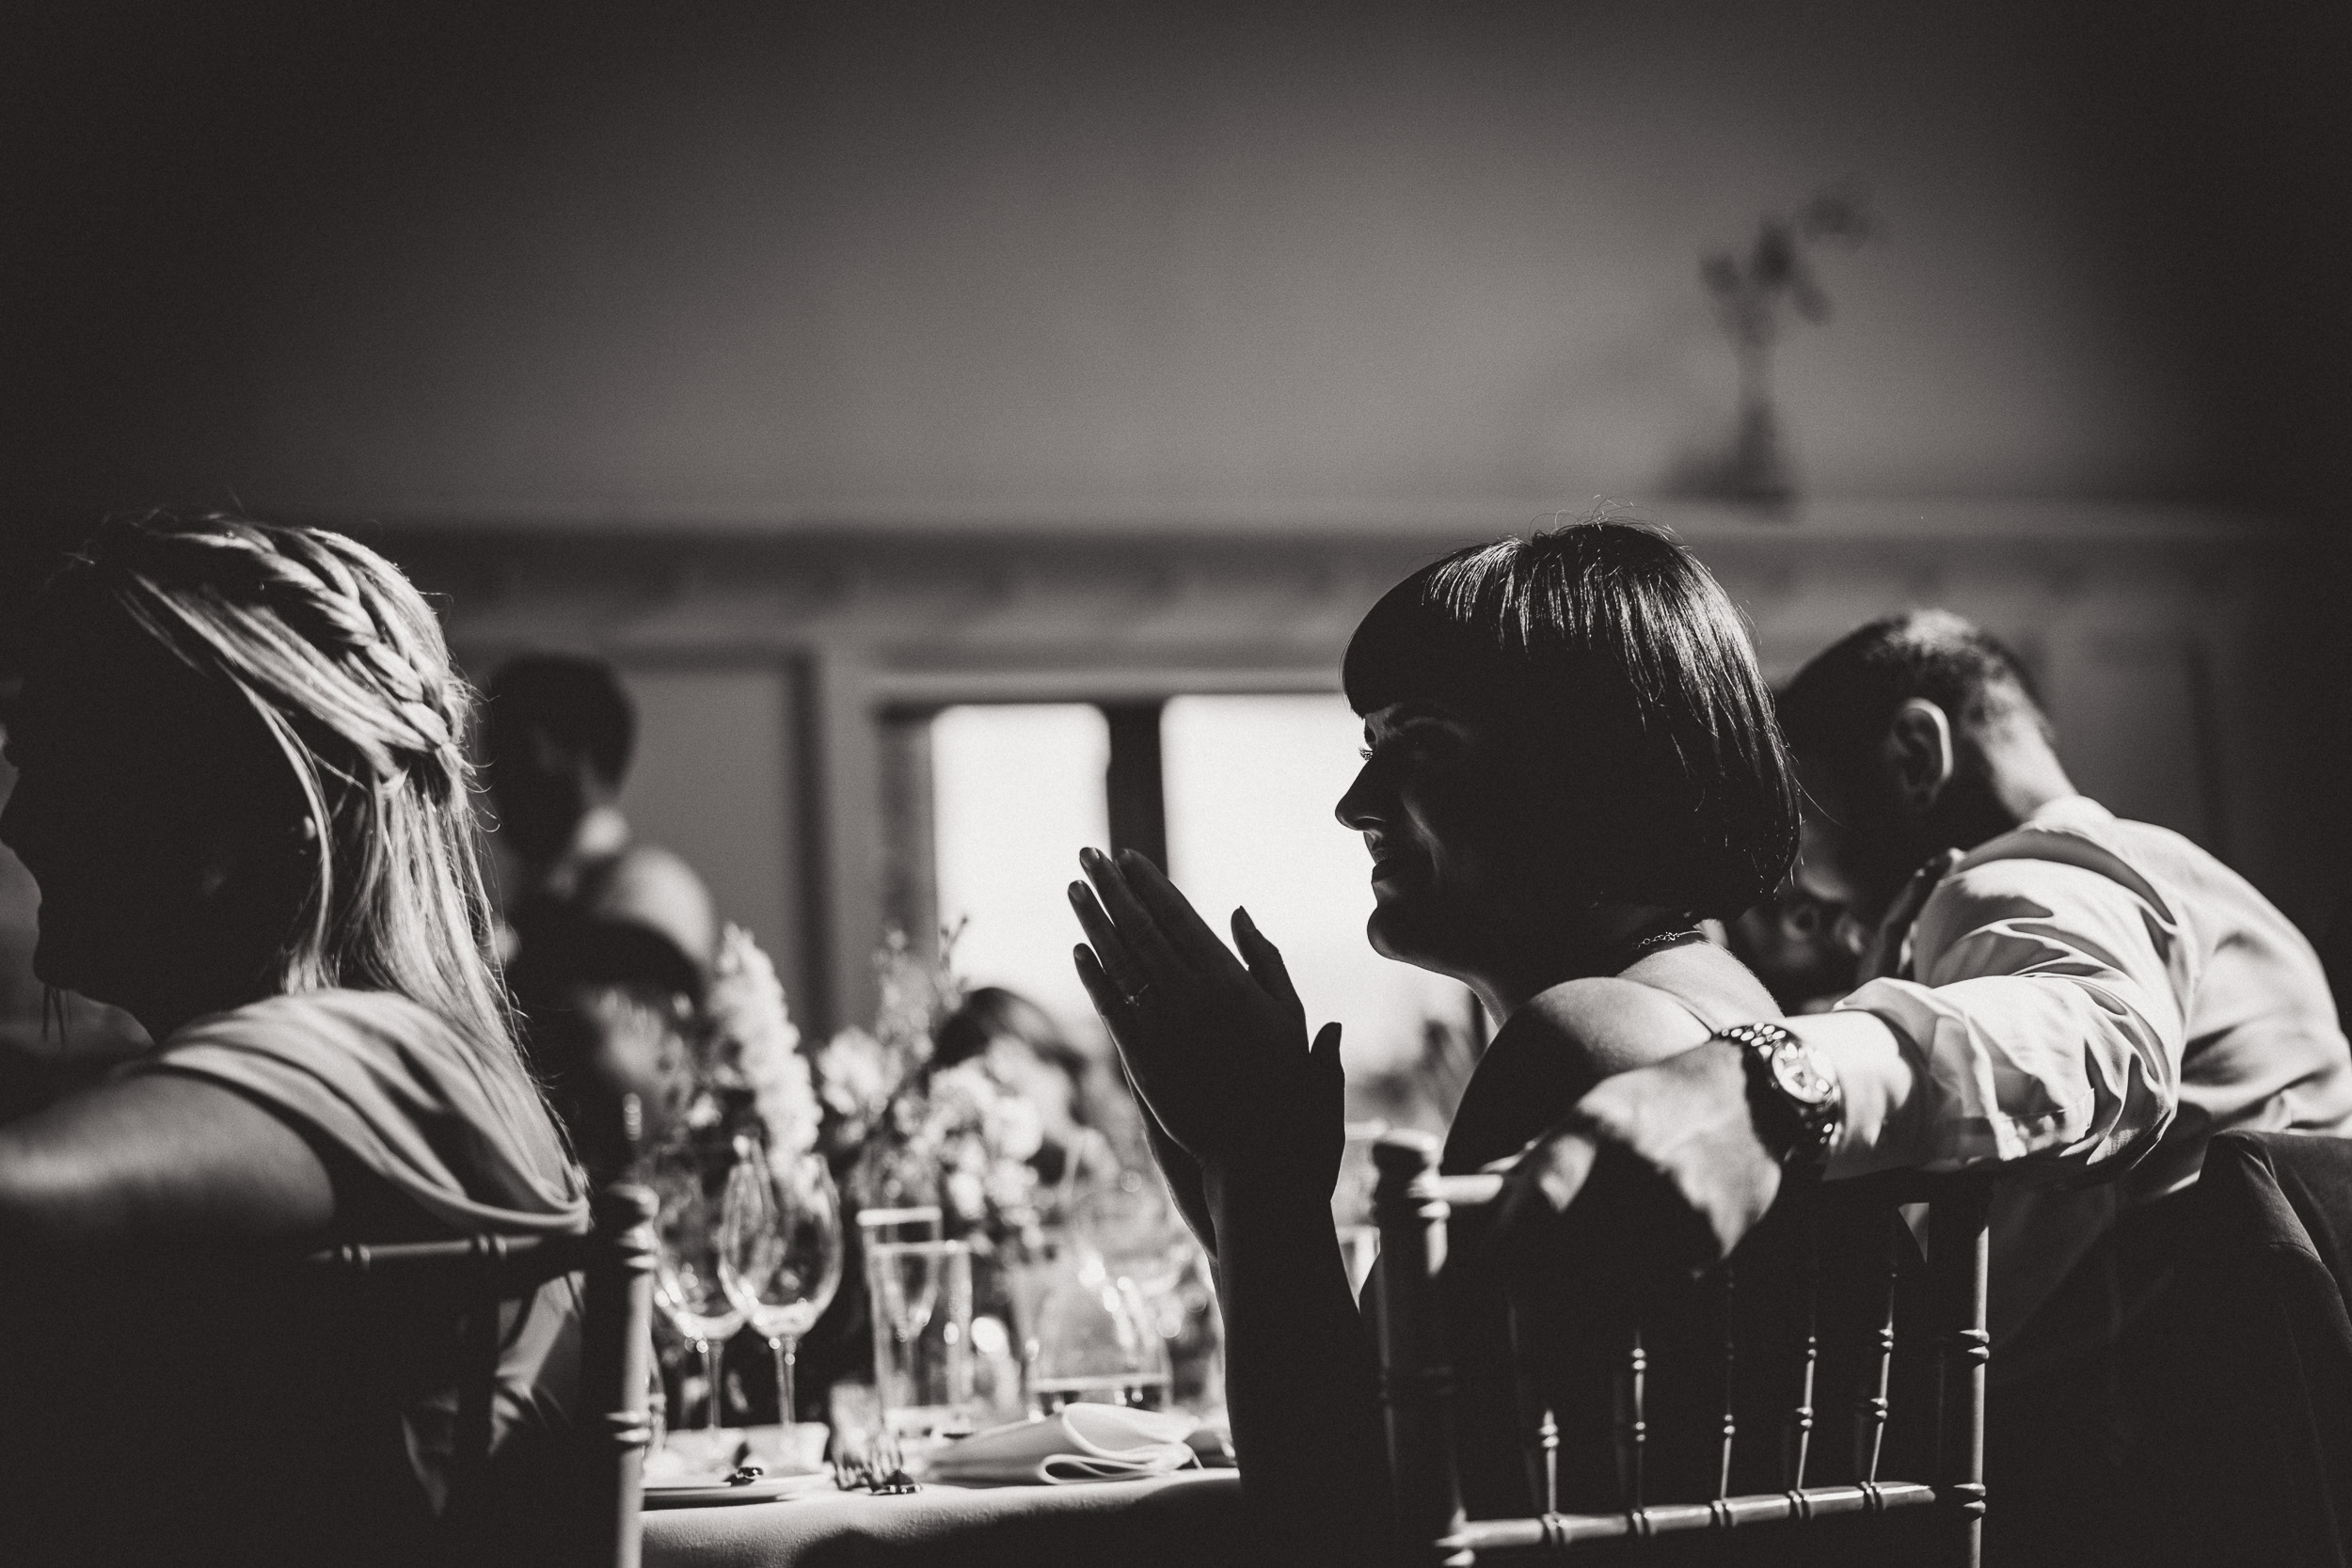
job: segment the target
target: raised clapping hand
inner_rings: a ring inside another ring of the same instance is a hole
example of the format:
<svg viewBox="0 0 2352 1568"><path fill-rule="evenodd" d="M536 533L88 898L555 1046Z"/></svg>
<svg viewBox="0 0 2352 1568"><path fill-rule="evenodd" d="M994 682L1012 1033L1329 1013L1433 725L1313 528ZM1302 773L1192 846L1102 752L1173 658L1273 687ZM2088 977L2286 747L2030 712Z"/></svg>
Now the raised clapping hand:
<svg viewBox="0 0 2352 1568"><path fill-rule="evenodd" d="M1156 866L1131 849L1114 860L1089 848L1079 857L1089 883L1073 882L1068 893L1089 941L1073 950L1079 976L1114 1038L1133 1085L1167 1140L1202 1167L1263 1174L1286 1166L1328 1196L1344 1142L1338 1023L1327 1024L1309 1045L1305 1012L1278 950L1240 909L1232 917L1237 959Z"/></svg>

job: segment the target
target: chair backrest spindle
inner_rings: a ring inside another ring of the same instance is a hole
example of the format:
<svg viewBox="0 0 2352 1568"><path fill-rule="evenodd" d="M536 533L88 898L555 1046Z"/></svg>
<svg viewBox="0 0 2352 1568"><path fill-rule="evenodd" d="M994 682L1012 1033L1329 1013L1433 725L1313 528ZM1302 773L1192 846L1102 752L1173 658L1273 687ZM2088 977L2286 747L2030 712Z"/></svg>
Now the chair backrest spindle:
<svg viewBox="0 0 2352 1568"><path fill-rule="evenodd" d="M1670 1285L1612 1350L1563 1328L1592 1320L1589 1303L1534 1301L1523 1321L1516 1284L1507 1289L1515 1402L1510 1453L1541 1460L1506 1485L1501 1472L1472 1471L1483 1508L1542 1508L1538 1517L1469 1518L1464 1511L1448 1309L1482 1316L1488 1264L1467 1275L1448 1269L1448 1220L1492 1200L1497 1178L1438 1176L1434 1139L1392 1139L1375 1149L1383 1258L1379 1277L1380 1354L1397 1522L1407 1560L1466 1568L1493 1554L1570 1554L1671 1534L1705 1532L1785 1554L1788 1529L1831 1519L1888 1547L1889 1560L1916 1559L1924 1526L1946 1561L1978 1568L1982 1517L1986 1186L1976 1179L1873 1178L1835 1193L1796 1192L1747 1246L1690 1295ZM1924 1188L1930 1195L1928 1292L1907 1343L1931 1333L1940 1399L1904 1415L1890 1449L1898 1275L1908 1238L1891 1204ZM1820 1397L1843 1407L1848 1375L1854 1377L1851 1479L1810 1480ZM1742 1422L1759 1438L1780 1425L1781 1491L1734 1494L1732 1485L1756 1465L1734 1466ZM1577 1422L1612 1421L1616 1510L1581 1513L1579 1497L1610 1494L1606 1453L1576 1441ZM1880 1480L1883 1456L1924 1450L1933 1441L1933 1479ZM1459 1351L1476 1382L1463 1408L1496 1411L1477 1337ZM1721 1373L1720 1448L1709 1453L1703 1430L1714 1395L1710 1373ZM1840 1236L1834 1276L1823 1229L1835 1218ZM1564 1449L1576 1457L1564 1498L1558 1460ZM1580 1276L1537 1267L1525 1277L1557 1280ZM1763 1338L1741 1362L1741 1335ZM1742 1367L1754 1402L1740 1405ZM1527 1341L1527 1325L1545 1331L1546 1341ZM1777 1311L1783 1288L1794 1314Z"/></svg>
<svg viewBox="0 0 2352 1568"><path fill-rule="evenodd" d="M1880 1222L1881 1294L1871 1337L1865 1348L1862 1393L1856 1403L1854 1471L1858 1479L1868 1483L1877 1480L1889 1412L1895 1334L1896 1285L1901 1249L1906 1243L1909 1230L1898 1211L1890 1211Z"/></svg>
<svg viewBox="0 0 2352 1568"><path fill-rule="evenodd" d="M1425 1550L1420 1560L1443 1563L1456 1560L1448 1543L1464 1519L1453 1452L1453 1372L1434 1288L1446 1259L1447 1202L1437 1194L1437 1141L1424 1134L1396 1134L1384 1139L1374 1150L1379 1177L1374 1212L1381 1239L1379 1333L1383 1402L1393 1469L1395 1515L1400 1540Z"/></svg>
<svg viewBox="0 0 2352 1568"><path fill-rule="evenodd" d="M1722 1397L1719 1462L1715 1497L1719 1499L1730 1497L1733 1460L1738 1429L1737 1407L1738 1353L1736 1324L1736 1265L1728 1259L1719 1266L1718 1307L1720 1316Z"/></svg>
<svg viewBox="0 0 2352 1568"><path fill-rule="evenodd" d="M1945 1314L1946 1355L1941 1375L1937 1483L1961 1520L1962 1544L1955 1556L1967 1568L1976 1568L1980 1560L1981 1520L1986 1507L1983 1434L1989 1337L1985 1324L1989 1258L1986 1219L1989 1192L1982 1184L1971 1183L1945 1200L1931 1205L1929 1218L1929 1265L1937 1281L1937 1299Z"/></svg>
<svg viewBox="0 0 2352 1568"><path fill-rule="evenodd" d="M1616 1423L1618 1483L1622 1507L1630 1513L1644 1508L1645 1464L1648 1433L1646 1410L1647 1354L1638 1326L1632 1331L1616 1386Z"/></svg>
<svg viewBox="0 0 2352 1568"><path fill-rule="evenodd" d="M588 1409L603 1414L591 1451L583 1561L639 1568L644 1454L652 1438L648 1403L651 1366L651 1327L657 1201L651 1190L628 1180L607 1185L594 1199L595 1227L585 1275L582 1345L583 1394Z"/></svg>
<svg viewBox="0 0 2352 1568"><path fill-rule="evenodd" d="M1816 1375L1820 1354L1820 1232L1818 1210L1808 1210L1804 1218L1804 1324L1798 1349L1797 1397L1788 1418L1783 1455L1784 1486L1792 1492L1804 1488L1815 1422L1814 1398Z"/></svg>

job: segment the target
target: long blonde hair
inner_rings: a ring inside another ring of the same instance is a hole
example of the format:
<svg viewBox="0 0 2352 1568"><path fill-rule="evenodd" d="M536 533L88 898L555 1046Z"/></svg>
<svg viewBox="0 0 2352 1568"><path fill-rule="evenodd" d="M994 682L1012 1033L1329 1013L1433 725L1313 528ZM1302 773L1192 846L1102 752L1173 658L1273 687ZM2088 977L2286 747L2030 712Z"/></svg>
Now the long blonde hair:
<svg viewBox="0 0 2352 1568"><path fill-rule="evenodd" d="M453 668L435 614L400 571L373 550L326 530L263 525L231 515L156 514L108 520L51 587L55 598L92 594L114 605L205 682L225 684L257 716L291 768L308 810L310 875L273 978L287 992L342 987L398 993L437 1014L472 1045L494 1093L528 1126L548 1124L544 1101L517 1044L515 1013L492 958L493 911L483 873L472 768L463 745L474 696Z"/></svg>

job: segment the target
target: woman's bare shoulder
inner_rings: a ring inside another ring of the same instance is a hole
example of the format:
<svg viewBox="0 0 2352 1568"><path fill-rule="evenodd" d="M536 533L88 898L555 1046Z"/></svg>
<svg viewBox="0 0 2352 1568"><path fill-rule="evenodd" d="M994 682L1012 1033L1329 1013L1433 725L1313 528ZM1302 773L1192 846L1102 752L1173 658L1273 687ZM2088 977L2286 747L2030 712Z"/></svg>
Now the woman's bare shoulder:
<svg viewBox="0 0 2352 1568"><path fill-rule="evenodd" d="M1516 1029L1525 1017L1524 1049L1573 1048L1592 1065L1597 1078L1660 1061L1703 1042L1715 1029L1734 1022L1777 1018L1778 1012L1766 990L1735 957L1709 944L1697 943L1651 956L1622 975L1570 980L1538 994L1511 1021Z"/></svg>
<svg viewBox="0 0 2352 1568"><path fill-rule="evenodd" d="M1667 1059L1704 1042L1716 1027L1779 1016L1767 991L1737 959L1720 948L1692 944L1651 956L1624 975L1571 980L1540 993L1515 1012L1483 1055L1458 1110L1446 1149L1447 1170L1477 1170L1487 1161L1512 1153L1547 1129L1603 1078Z"/></svg>

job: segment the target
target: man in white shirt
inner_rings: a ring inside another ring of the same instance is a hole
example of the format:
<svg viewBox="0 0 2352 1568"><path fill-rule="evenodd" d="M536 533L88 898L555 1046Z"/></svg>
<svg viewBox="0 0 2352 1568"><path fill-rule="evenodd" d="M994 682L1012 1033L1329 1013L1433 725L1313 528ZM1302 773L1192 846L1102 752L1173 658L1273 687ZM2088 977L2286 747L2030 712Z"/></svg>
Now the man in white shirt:
<svg viewBox="0 0 2352 1568"><path fill-rule="evenodd" d="M2230 1127L2352 1133L2352 1057L2312 947L2252 886L2179 833L2117 817L2073 789L2024 670L1999 644L1955 615L1920 611L1867 625L1808 663L1785 692L1780 716L1810 796L1798 881L1806 895L1836 909L1867 980L1831 1012L1770 1026L1779 1055L1719 1037L1680 1057L1604 1082L1524 1164L1520 1185L1556 1209L1572 1197L1594 1146L1615 1148L1661 1174L1726 1250L1777 1189L1781 1166L1810 1162L1831 1180L1891 1168L1996 1170L1990 1312L1994 1341L1988 1460L1994 1466L1988 1528L2009 1560L2087 1562L2124 1556L2137 1377L2171 1275L2167 1198L2194 1182L2210 1135ZM1775 1108L1776 1075L1821 1102ZM1667 1139L1654 1129L1708 1129Z"/></svg>
<svg viewBox="0 0 2352 1568"><path fill-rule="evenodd" d="M2096 1522L2103 1482L2129 1472L2137 1380L2165 1374L2145 1365L2172 1271L2169 1198L2196 1181L2207 1139L2227 1128L2352 1132L2352 1061L2317 955L2296 928L2247 881L2178 832L2117 817L2072 788L2023 668L1998 643L1955 615L1919 611L1867 625L1811 661L1785 692L1780 715L1811 798L1797 880L1805 894L1841 910L1851 943L1866 953L1865 983L1838 1005L1840 1020L1791 1025L1844 1091L1844 1124L1824 1172L1832 1178L1893 1167L2001 1169L1992 1209L1992 1457L2011 1524L2029 1523L2034 1555L2076 1560L2117 1537ZM2066 1542L2068 1524L2096 1539Z"/></svg>
<svg viewBox="0 0 2352 1568"><path fill-rule="evenodd" d="M1851 939L1878 974L1838 1005L1884 1027L1795 1024L1844 1089L1844 1128L1826 1167L1832 1178L1899 1166L1948 1170L1988 1164L2064 1185L2005 1183L1995 1199L1993 1322L1996 1350L2016 1334L2119 1213L2185 1188L2197 1178L2205 1140L2225 1128L2352 1132L2352 1059L2312 944L2245 879L2177 832L2116 817L2071 787L2021 668L1996 642L1952 614L1921 611L1867 626L1810 662L1786 691L1781 715L1812 800L1797 879L1807 895L1843 911Z"/></svg>

